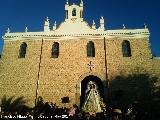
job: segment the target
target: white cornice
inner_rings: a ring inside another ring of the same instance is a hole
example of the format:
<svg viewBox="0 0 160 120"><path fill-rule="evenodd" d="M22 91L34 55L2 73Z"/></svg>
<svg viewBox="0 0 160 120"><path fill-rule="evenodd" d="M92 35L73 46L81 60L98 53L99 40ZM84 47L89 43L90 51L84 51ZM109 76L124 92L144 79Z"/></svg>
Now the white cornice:
<svg viewBox="0 0 160 120"><path fill-rule="evenodd" d="M69 10L69 18L67 19L65 19L65 21L61 23L59 27L53 27L55 28L54 30L50 30L49 24L49 20L47 17L47 21L44 22L46 23L44 26L45 30L44 31L34 32L28 32L28 30L27 30L24 32L11 33L9 29L8 28L8 32L2 37L4 40L10 40L31 39L35 40L36 39L48 38L49 39L56 39L71 38L75 38L73 39L80 38L85 38L89 37L90 38L102 37L111 38L117 37L122 38L140 38L149 37L150 35L150 33L147 27L145 25L145 28L141 29L125 29L125 26L124 29L110 30L103 31L105 30L100 28L96 29L92 29L88 24L87 22L83 20L83 16L81 19L80 16L79 17L80 13L81 12L83 11L83 6L81 6L83 2L81 0L81 4L80 6L78 5L72 4L74 5L68 5L70 4L66 3L66 10ZM77 13L76 16L72 16L73 9L76 9ZM101 18L100 24L105 24L104 21L105 20Z"/></svg>
<svg viewBox="0 0 160 120"><path fill-rule="evenodd" d="M46 38L55 39L59 38L57 39L70 38L80 38L95 37L93 38L99 37L114 38L112 37L129 38L138 38L149 37L150 35L149 31L147 30L149 29L128 29L122 30L124 29L118 29L120 30L115 30L99 31L97 30L90 32L89 31L87 32L77 34L75 33L70 34L70 33L63 34L63 32L58 32L56 33L55 31L45 32L30 32L14 33L6 33L2 38L5 40L9 40L26 39L39 39Z"/></svg>

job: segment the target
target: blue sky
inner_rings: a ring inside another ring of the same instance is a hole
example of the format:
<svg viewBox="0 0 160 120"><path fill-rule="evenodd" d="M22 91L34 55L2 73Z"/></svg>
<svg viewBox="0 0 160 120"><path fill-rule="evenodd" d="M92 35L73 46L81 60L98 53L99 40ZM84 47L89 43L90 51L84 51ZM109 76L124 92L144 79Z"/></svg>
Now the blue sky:
<svg viewBox="0 0 160 120"><path fill-rule="evenodd" d="M143 28L144 23L146 23L149 29L151 34L150 41L151 45L152 53L157 56L160 56L160 13L159 15L160 7L160 1L158 0L83 0L84 2L84 19L91 25L93 19L94 19L98 27L99 25L99 20L101 16L104 16L105 20L105 28L108 29L117 29L122 28L122 24L126 24L126 28ZM11 32L23 32L26 26L28 26L29 31L42 31L43 29L44 20L47 15L50 19L51 25L51 27L56 19L58 26L63 20L64 22L65 15L64 6L66 2L66 0L0 0L0 36L4 35L5 31L9 26L11 30ZM69 0L70 4L74 2L79 4L80 0ZM3 41L0 38L0 52L1 54Z"/></svg>

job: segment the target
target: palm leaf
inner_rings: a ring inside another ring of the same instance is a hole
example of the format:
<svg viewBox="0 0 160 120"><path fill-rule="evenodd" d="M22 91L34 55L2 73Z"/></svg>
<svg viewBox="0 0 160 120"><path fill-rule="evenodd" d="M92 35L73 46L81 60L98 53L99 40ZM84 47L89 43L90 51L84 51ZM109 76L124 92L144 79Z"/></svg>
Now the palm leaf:
<svg viewBox="0 0 160 120"><path fill-rule="evenodd" d="M10 112L11 106L11 102L14 97L14 96L11 97L7 99L7 98L8 97L4 96L1 101L3 101L1 103L1 107L3 107L5 113L6 112Z"/></svg>
<svg viewBox="0 0 160 120"><path fill-rule="evenodd" d="M26 99L25 101L24 97L19 97L13 100L14 96L11 97L7 99L7 98L8 97L4 96L1 101L1 105L0 105L5 113L8 112L12 112L10 113L15 112L20 112L25 105L26 103Z"/></svg>
<svg viewBox="0 0 160 120"><path fill-rule="evenodd" d="M11 106L13 109L11 110L16 111L20 111L25 104L26 102L26 100L24 100L24 97L20 97L16 98L11 104Z"/></svg>

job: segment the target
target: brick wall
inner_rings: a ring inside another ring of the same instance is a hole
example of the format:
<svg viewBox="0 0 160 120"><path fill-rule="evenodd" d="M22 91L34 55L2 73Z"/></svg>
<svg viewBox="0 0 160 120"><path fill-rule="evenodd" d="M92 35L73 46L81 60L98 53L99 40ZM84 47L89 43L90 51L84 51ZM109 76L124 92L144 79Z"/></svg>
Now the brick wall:
<svg viewBox="0 0 160 120"><path fill-rule="evenodd" d="M93 39L67 39L69 40L44 39L42 53L41 58L42 56L40 67L40 74L38 88L38 96L42 96L45 102L56 102L60 106L62 106L61 98L68 96L70 99L70 103L66 106L71 106L72 104L77 103L77 99L79 99L80 93L80 84L82 80L86 77L90 75L94 75L100 78L106 87L106 72L105 61L104 38L95 38ZM0 60L0 98L4 95L11 96L24 96L29 100L28 105L34 106L34 101L36 97L36 93L38 77L40 59L42 40L34 40L30 39L30 40L5 41L2 57ZM132 39L134 38L126 39L130 41L132 57L123 57L122 52L122 43L125 39L116 37L114 38L107 38L106 40L107 75L109 80L111 80L115 77L119 75L123 74L127 75L138 71L143 73L147 72L160 77L160 68L157 66L160 65L160 60L152 59L151 51L150 51L148 38ZM94 58L88 57L87 56L86 46L89 41L93 41L95 45L96 53ZM19 47L23 41L27 43L27 51L26 58L18 58L19 52ZM59 49L60 53L58 58L51 58L51 52L52 46L54 42L59 42ZM88 65L92 60L94 67L91 71ZM79 86L77 91L76 86Z"/></svg>

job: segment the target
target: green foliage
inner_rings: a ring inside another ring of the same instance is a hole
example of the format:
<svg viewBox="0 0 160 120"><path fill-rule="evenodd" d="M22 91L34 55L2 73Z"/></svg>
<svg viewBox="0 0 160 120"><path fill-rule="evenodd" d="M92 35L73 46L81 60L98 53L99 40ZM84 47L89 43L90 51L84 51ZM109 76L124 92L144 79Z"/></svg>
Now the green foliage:
<svg viewBox="0 0 160 120"><path fill-rule="evenodd" d="M8 98L5 96L4 96L1 101L1 105L0 105L2 109L3 112L6 113L14 113L15 112L20 113L25 106L25 105L27 101L23 98L25 97L19 97L15 99L12 99L15 97L13 96L9 98Z"/></svg>
<svg viewBox="0 0 160 120"><path fill-rule="evenodd" d="M146 74L142 73L144 74L136 73L138 74L132 74L125 76L123 75L117 76L113 79L112 80L110 84L112 100L112 106L121 108L122 110L126 110L126 108L131 108L136 105L140 110L146 113L147 113L147 118L151 120L159 120L160 118L160 110L159 112L160 104L160 89L157 85L158 81L158 78L147 73Z"/></svg>
<svg viewBox="0 0 160 120"><path fill-rule="evenodd" d="M112 101L118 102L118 104L123 104L123 106L128 106L135 102L138 102L144 104L151 103L149 102L153 101L153 97L157 89L155 85L157 82L158 77L153 77L150 75L146 73L147 74L131 74L127 76L118 76L113 79L111 83L112 99ZM112 103L115 104L117 103Z"/></svg>

